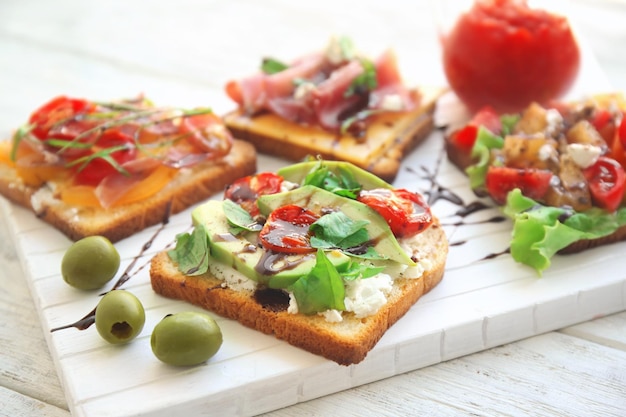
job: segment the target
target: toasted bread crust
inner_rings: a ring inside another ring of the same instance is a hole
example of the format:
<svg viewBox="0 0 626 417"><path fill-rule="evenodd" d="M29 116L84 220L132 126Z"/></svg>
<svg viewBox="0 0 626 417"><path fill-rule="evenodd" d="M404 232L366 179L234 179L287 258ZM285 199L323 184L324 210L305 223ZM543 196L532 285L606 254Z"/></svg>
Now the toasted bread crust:
<svg viewBox="0 0 626 417"><path fill-rule="evenodd" d="M169 214L174 214L223 190L226 185L241 177L254 173L256 169L256 151L250 144L236 139L228 156L219 161L203 163L186 170L181 170L172 181L156 194L144 200L127 205L106 210L99 208L70 206L57 199L51 199L33 204L33 195L40 189L25 185L11 167L0 164L0 194L17 203L32 210L38 217L57 228L71 239L76 240L92 235L102 235L115 242L162 221Z"/></svg>
<svg viewBox="0 0 626 417"><path fill-rule="evenodd" d="M336 362L342 365L347 365L361 362L380 339L389 327L402 317L420 297L438 284L442 280L448 249L448 243L444 232L437 222L421 234L422 240L416 253L432 262L432 267L419 279L397 279L394 283L394 288L385 305L374 315L361 319L345 313L342 323L329 323L322 316L316 315L290 314L284 309L277 309L257 302L254 292L239 292L222 285L222 281L208 273L200 276L187 276L181 273L165 252L158 253L152 260L150 272L152 288L157 293L170 298L183 300L212 311L222 316L236 320L246 326L276 337L298 347Z"/></svg>
<svg viewBox="0 0 626 417"><path fill-rule="evenodd" d="M295 161L299 161L308 156L319 156L327 160L344 160L367 170L389 182L394 180L404 157L428 136L434 127L433 114L436 99L443 90L435 90L423 95L419 108L407 113L387 113L375 116L369 125L363 138L356 138L352 136L333 133L314 126L303 126L269 113L248 116L239 110L232 111L223 117L224 122L236 137L253 143L259 152L278 156Z"/></svg>

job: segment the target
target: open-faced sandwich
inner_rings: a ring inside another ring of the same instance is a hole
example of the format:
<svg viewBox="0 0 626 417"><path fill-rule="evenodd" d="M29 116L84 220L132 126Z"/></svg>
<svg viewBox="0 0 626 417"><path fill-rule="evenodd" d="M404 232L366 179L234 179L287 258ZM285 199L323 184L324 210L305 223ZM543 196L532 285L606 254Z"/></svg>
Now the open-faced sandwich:
<svg viewBox="0 0 626 417"><path fill-rule="evenodd" d="M235 140L219 118L207 108L189 110L158 108L142 97L133 100L105 103L61 96L53 99L32 113L27 123L17 129L12 139L0 142L0 193L9 199L33 210L36 215L57 228L74 240L91 235L102 235L115 242L161 221L170 213L176 213L222 190L229 183L256 170L256 150L246 142Z"/></svg>
<svg viewBox="0 0 626 417"><path fill-rule="evenodd" d="M559 103L545 107L534 103L518 114L500 115L488 107L481 109L469 123L457 129L450 129L446 135L446 148L449 159L468 173L471 187L478 195L491 197L515 221L510 251L515 260L531 266L540 272L549 266L551 257L557 253L571 253L626 239L626 203L625 198L626 176L624 170L626 163L626 102L621 95L603 95L581 102Z"/></svg>
<svg viewBox="0 0 626 417"><path fill-rule="evenodd" d="M419 194L395 188L379 178L347 162L309 161L283 168L276 173L264 172L235 181L226 191L224 201L209 201L193 210L193 232L178 235L175 249L157 254L152 260L150 273L153 290L164 296L188 301L306 350L345 365L361 362L390 326L406 313L412 305L442 279L448 248L447 239L437 219Z"/></svg>
<svg viewBox="0 0 626 417"><path fill-rule="evenodd" d="M224 121L236 137L253 142L258 151L299 161L308 156L320 156L328 160L344 160L363 168L388 181L392 181L397 174L402 159L433 130L432 111L440 89L408 88L402 81L394 53L389 49L374 60L358 54L349 38L332 38L325 50L305 55L288 63L270 58L263 59L260 72L239 80L230 81L226 86L226 92L238 105L238 109L224 116Z"/></svg>

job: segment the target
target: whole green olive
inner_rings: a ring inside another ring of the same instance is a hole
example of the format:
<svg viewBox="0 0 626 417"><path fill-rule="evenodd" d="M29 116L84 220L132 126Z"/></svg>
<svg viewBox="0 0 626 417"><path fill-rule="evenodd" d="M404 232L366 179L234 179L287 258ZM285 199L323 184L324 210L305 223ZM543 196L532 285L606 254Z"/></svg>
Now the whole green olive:
<svg viewBox="0 0 626 417"><path fill-rule="evenodd" d="M155 327L151 336L151 344L152 350L156 357L163 362L171 365L184 366L197 365L211 358L220 348L223 340L221 330L213 318L207 314L189 311L190 312L182 312L165 316Z"/></svg>
<svg viewBox="0 0 626 417"><path fill-rule="evenodd" d="M118 252L111 242L107 238L100 236L90 236L73 243L63 256L61 266L61 270L63 278L68 284L79 289L86 290L91 290L101 288L115 276L120 266L120 256Z"/></svg>
<svg viewBox="0 0 626 417"><path fill-rule="evenodd" d="M131 293L125 290L113 290L104 295L96 307L95 318L95 324L98 332L102 338L113 344L120 344L128 342L135 338L143 329L145 322L145 313L143 305L137 297Z"/></svg>

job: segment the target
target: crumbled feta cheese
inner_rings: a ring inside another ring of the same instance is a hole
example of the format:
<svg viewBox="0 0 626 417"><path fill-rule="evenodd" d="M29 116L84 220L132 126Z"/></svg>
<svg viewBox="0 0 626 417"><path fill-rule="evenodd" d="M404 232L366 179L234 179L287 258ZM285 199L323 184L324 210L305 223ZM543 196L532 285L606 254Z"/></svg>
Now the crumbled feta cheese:
<svg viewBox="0 0 626 417"><path fill-rule="evenodd" d="M549 109L546 113L546 119L547 125L545 131L547 135L552 136L556 132L561 130L563 122L563 118L559 111L555 109Z"/></svg>
<svg viewBox="0 0 626 417"><path fill-rule="evenodd" d="M285 180L281 183L280 192L285 192L290 191L299 187L299 184Z"/></svg>
<svg viewBox="0 0 626 417"><path fill-rule="evenodd" d="M369 278L346 281L346 294L344 302L347 311L354 312L356 318L361 318L366 317L376 313L387 301L387 295L392 291L393 281L390 275L381 273Z"/></svg>
<svg viewBox="0 0 626 417"><path fill-rule="evenodd" d="M225 284L230 288L236 291L243 292L252 292L257 288L257 283L234 269L218 262L210 262L209 267L209 271L217 278L224 281Z"/></svg>
<svg viewBox="0 0 626 417"><path fill-rule="evenodd" d="M292 292L288 292L289 298L289 305L287 311L290 314L297 314L299 311L296 299L293 293Z"/></svg>
<svg viewBox="0 0 626 417"><path fill-rule="evenodd" d="M31 205L35 213L40 213L46 207L54 204L59 203L59 200L55 199L52 191L49 187L45 186L39 189L31 195Z"/></svg>
<svg viewBox="0 0 626 417"><path fill-rule="evenodd" d="M558 157L557 152L555 148L549 144L545 144L540 147L540 148L538 152L538 158L543 161L549 160L550 159L554 157Z"/></svg>
<svg viewBox="0 0 626 417"><path fill-rule="evenodd" d="M594 164L602 153L602 149L600 147L588 144L573 143L567 145L567 153L571 156L573 161L580 167L584 169Z"/></svg>
<svg viewBox="0 0 626 417"><path fill-rule="evenodd" d="M307 96L309 94L316 90L316 88L317 88L315 84L311 82L306 81L301 83L296 87L296 88L293 94L294 99L298 100L303 98Z"/></svg>
<svg viewBox="0 0 626 417"><path fill-rule="evenodd" d="M383 97L380 107L385 110L392 111L402 111L404 108L404 103L401 96L398 94L388 94Z"/></svg>
<svg viewBox="0 0 626 417"><path fill-rule="evenodd" d="M325 51L326 56L332 65L336 65L341 64L345 59L342 47L338 39L334 36L330 38L330 39Z"/></svg>
<svg viewBox="0 0 626 417"><path fill-rule="evenodd" d="M343 319L342 315L340 311L334 309L330 309L323 312L317 313L320 315L324 317L327 322L333 323L337 323L342 321Z"/></svg>

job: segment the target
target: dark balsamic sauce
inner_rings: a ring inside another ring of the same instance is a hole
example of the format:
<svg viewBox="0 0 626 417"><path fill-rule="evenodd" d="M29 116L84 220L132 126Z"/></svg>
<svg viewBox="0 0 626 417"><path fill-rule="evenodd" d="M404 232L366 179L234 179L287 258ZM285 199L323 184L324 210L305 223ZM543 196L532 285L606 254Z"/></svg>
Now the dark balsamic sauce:
<svg viewBox="0 0 626 417"><path fill-rule="evenodd" d="M171 215L171 200L167 206L165 212L164 217L159 228L156 230L147 242L143 244L138 254L133 259L124 271L122 275L114 285L110 291L118 289L130 279L142 270L149 265L150 261L148 261L134 270L133 270L138 261L152 245L159 235L169 223L169 219ZM71 328L75 328L79 330L85 330L95 323L95 317L96 307L83 317L75 322L51 329L50 332Z"/></svg>
<svg viewBox="0 0 626 417"><path fill-rule="evenodd" d="M480 211L493 208L493 206L480 201L475 201L466 204L461 197L441 184L437 180L437 174L445 156L445 147L442 147L435 164L434 169L430 170L425 166L421 166L417 169L410 167L405 168L410 172L429 182L430 184L429 189L422 193L428 197L428 204L432 207L437 201L442 200L449 202L459 207L457 211L449 217L456 218L461 218L461 220L453 221L447 223L441 222L445 226L461 226L482 224L489 223L498 223L506 221L507 217L499 215L483 220L471 222L466 221L465 218L470 215ZM510 247L498 253L491 253L474 262L478 262L495 258L510 253ZM468 242L462 239L462 241L450 242L449 246L462 246Z"/></svg>
<svg viewBox="0 0 626 417"><path fill-rule="evenodd" d="M254 298L257 303L261 305L264 309L269 310L275 312L286 311L288 308L290 299L288 294L281 290L268 288L258 288L254 293Z"/></svg>

